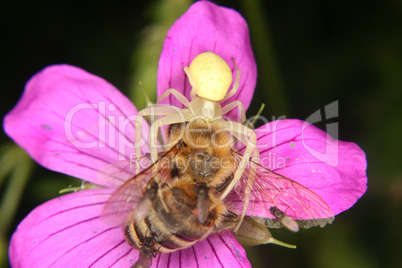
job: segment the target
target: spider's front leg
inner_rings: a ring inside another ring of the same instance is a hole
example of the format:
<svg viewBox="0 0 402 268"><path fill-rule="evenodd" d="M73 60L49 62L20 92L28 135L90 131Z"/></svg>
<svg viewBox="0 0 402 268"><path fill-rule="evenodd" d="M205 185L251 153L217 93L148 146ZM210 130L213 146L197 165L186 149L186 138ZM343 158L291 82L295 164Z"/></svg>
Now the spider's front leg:
<svg viewBox="0 0 402 268"><path fill-rule="evenodd" d="M252 154L256 149L256 143L257 141L255 132L251 129L239 123L231 121L225 121L225 128L240 140L246 147L245 151L236 171L235 172L232 180L220 197L220 200L222 200L226 197L239 181L242 175L250 160ZM251 171L249 175L247 184L246 185L244 203L243 209L238 222L234 228L234 232L238 230L244 218L248 205L251 191L254 184L255 176L256 174ZM258 162L259 154L254 153L254 158L253 160Z"/></svg>
<svg viewBox="0 0 402 268"><path fill-rule="evenodd" d="M181 93L175 89L171 88L163 92L157 99L157 104L158 104L163 100L169 96L171 95L175 96L178 101L182 103L185 107L188 107L189 105L189 100Z"/></svg>
<svg viewBox="0 0 402 268"><path fill-rule="evenodd" d="M151 160L153 164L158 160L157 139L159 128L165 125L170 125L178 123L182 123L188 121L191 116L192 116L191 112L187 109L183 109L183 110L173 106L170 106L180 111L167 115L157 120L151 125L150 132L150 144ZM154 178L157 183L164 183L159 179L159 175L157 172L157 165L153 165L153 171ZM158 195L164 208L167 213L170 211L165 202L162 195L162 191L158 191Z"/></svg>
<svg viewBox="0 0 402 268"><path fill-rule="evenodd" d="M170 114L157 120L151 125L150 132L150 145L151 159L153 164L158 159L157 152L157 141L159 128L166 125L170 125L178 123L183 123L188 121L192 117L192 113L187 109L180 109L174 106L165 106L164 108L170 107L176 110L176 112Z"/></svg>
<svg viewBox="0 0 402 268"><path fill-rule="evenodd" d="M227 100L233 96L234 95L235 95L239 87L240 83L241 72L237 64L236 63L234 58L232 58L233 64L235 68L236 72L236 75L235 80L233 86L233 87L220 102L223 102Z"/></svg>
<svg viewBox="0 0 402 268"><path fill-rule="evenodd" d="M144 116L152 115L153 116L167 115L177 113L179 113L183 110L174 106L152 106L154 107L149 107L142 110L136 115L135 120L135 154L136 158L142 157L141 156L141 151L142 143L141 145L142 133L142 125ZM140 166L139 165L140 161L136 161L137 165L136 166L136 174L138 174L140 170ZM154 151L154 156L157 155L157 151L155 153ZM151 156L152 154L152 148L150 148L151 150ZM157 149L155 145L155 150L158 150ZM153 164L154 160L152 160Z"/></svg>
<svg viewBox="0 0 402 268"><path fill-rule="evenodd" d="M238 111L240 116L240 123L244 124L246 120L246 117L245 110L244 106L242 102L238 100L231 102L223 107L222 110L222 114L226 114L235 108L238 107Z"/></svg>

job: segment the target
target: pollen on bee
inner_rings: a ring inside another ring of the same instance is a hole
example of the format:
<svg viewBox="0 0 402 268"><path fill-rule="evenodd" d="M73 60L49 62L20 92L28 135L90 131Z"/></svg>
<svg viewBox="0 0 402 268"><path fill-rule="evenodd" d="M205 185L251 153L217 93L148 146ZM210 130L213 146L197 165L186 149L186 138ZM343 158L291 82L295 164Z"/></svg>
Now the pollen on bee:
<svg viewBox="0 0 402 268"><path fill-rule="evenodd" d="M219 56L211 52L205 52L198 55L191 63L189 67L190 72L194 79L197 85L197 95L206 99L214 101L219 101L223 99L228 91L230 86L232 82L232 72L226 61Z"/></svg>

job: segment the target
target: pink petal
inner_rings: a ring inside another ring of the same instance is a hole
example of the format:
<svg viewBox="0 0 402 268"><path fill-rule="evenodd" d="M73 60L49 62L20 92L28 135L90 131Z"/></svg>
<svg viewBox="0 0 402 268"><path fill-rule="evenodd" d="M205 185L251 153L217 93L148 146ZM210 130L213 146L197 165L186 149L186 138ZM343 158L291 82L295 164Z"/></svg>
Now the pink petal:
<svg viewBox="0 0 402 268"><path fill-rule="evenodd" d="M211 235L205 239L196 243L193 247L167 254L162 254L155 260L153 260L153 267L167 267L171 268L182 267L252 267L248 260L244 249L238 242L230 231L227 230L222 232L216 233Z"/></svg>
<svg viewBox="0 0 402 268"><path fill-rule="evenodd" d="M200 53L208 51L216 53L224 59L234 72L232 60L234 58L241 71L241 77L239 91L228 101L241 100L247 110L253 95L256 82L256 66L250 43L247 23L239 13L234 10L218 6L213 3L206 1L198 1L192 5L188 11L180 18L176 22L170 29L165 40L164 46L159 63L158 74L158 96L167 89L174 88L185 95L189 100L191 88L187 78L183 70L184 67L189 65L194 58ZM184 107L172 95L166 102L178 107ZM235 80L235 73L232 79Z"/></svg>
<svg viewBox="0 0 402 268"><path fill-rule="evenodd" d="M104 223L100 217L103 206L111 194L112 189L98 189L78 192L70 194L51 200L33 210L19 225L11 240L9 255L12 267L120 267L124 263L126 268L134 264L138 257L138 251L133 249L126 243L121 226L111 226Z"/></svg>
<svg viewBox="0 0 402 268"><path fill-rule="evenodd" d="M68 194L47 202L33 210L19 225L11 240L9 255L12 267L130 267L138 260L138 250L133 249L126 243L121 226L108 225L101 216L104 205L114 190L110 189L97 189ZM197 242L195 246L168 254L162 254L153 259L153 267L251 267L244 250L229 230L210 235L207 239Z"/></svg>
<svg viewBox="0 0 402 268"><path fill-rule="evenodd" d="M23 96L15 108L5 117L4 126L6 133L18 144L23 148L40 164L52 170L60 172L102 185L108 185L107 181L98 178L97 172L110 163L125 159L129 159L134 150L134 116L138 113L130 101L108 82L79 68L67 65L55 65L46 68L34 76L27 84ZM144 124L143 135L147 138L148 127ZM147 151L147 146L142 147Z"/></svg>
<svg viewBox="0 0 402 268"><path fill-rule="evenodd" d="M354 143L333 140L327 133L308 123L303 121L290 119L271 122L256 130L258 138L258 143L260 154L260 164L277 173L293 180L299 183L322 198L332 211L334 216L350 208L365 192L367 188L367 181L366 170L367 164L364 152ZM239 206L238 200L235 196L231 195L231 200ZM306 191L299 188L300 194ZM272 214L264 216L272 218Z"/></svg>

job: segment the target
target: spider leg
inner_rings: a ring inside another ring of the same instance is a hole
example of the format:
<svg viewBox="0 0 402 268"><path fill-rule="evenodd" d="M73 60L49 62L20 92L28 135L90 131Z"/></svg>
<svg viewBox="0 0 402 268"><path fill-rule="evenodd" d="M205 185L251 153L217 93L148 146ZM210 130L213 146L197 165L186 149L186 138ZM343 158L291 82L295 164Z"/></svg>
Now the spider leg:
<svg viewBox="0 0 402 268"><path fill-rule="evenodd" d="M241 120L240 123L244 124L245 120L246 122L246 117L245 110L244 106L242 102L238 100L231 102L226 105L222 108L222 115L227 113L237 107L238 107L238 111L240 115Z"/></svg>
<svg viewBox="0 0 402 268"><path fill-rule="evenodd" d="M239 123L231 121L226 121L225 124L226 124L225 128L230 132L234 134L246 147L245 151L232 180L220 197L220 200L223 200L230 192L239 181L249 161L252 154L256 149L256 135L254 131L247 127ZM254 184L255 176L251 171L246 187L245 192L244 204L242 212L239 218L239 220L234 229L234 231L237 231L241 224L244 218L247 208L249 202L249 198L252 188ZM255 155L254 159L257 157Z"/></svg>
<svg viewBox="0 0 402 268"><path fill-rule="evenodd" d="M189 106L189 102L187 98L181 93L175 89L171 88L165 91L158 97L157 102L158 104L164 99L171 95L175 96L177 100L181 102L185 107L187 107Z"/></svg>
<svg viewBox="0 0 402 268"><path fill-rule="evenodd" d="M142 157L141 156L141 150L142 128L143 118L144 116L153 115L157 116L160 115L167 115L181 112L181 109L178 108L173 106L152 106L154 107L149 107L142 110L136 115L135 122L135 154L136 158ZM138 174L140 169L139 165L139 161L137 161L136 172ZM155 150L157 149L155 146ZM151 151L152 153L152 149L151 147ZM157 150L156 153L157 155Z"/></svg>
<svg viewBox="0 0 402 268"><path fill-rule="evenodd" d="M171 113L157 120L151 125L150 132L150 144L151 160L153 164L157 159L157 145L158 131L160 127L167 125L171 125L173 124L186 122L190 119L192 115L190 111L187 109L180 109L176 107L172 106L163 106L165 107L169 107L176 110L176 111L177 112Z"/></svg>
<svg viewBox="0 0 402 268"><path fill-rule="evenodd" d="M259 163L260 155L259 150L256 148L255 148L252 154L251 160L254 162ZM235 140L241 141L242 139L241 134L232 132L231 134L237 139ZM247 125L246 126L247 128Z"/></svg>
<svg viewBox="0 0 402 268"><path fill-rule="evenodd" d="M150 132L150 142L151 160L153 164L157 159L157 137L159 128L165 125L170 125L178 123L182 123L188 121L192 114L188 109L183 109L185 110L180 109L180 112L167 115L157 120L151 125ZM165 211L169 213L169 209L165 203L163 198L162 191L158 191L158 195L165 210ZM156 181L161 183L157 171L157 165L153 165L153 173ZM177 109L177 107L171 106Z"/></svg>
<svg viewBox="0 0 402 268"><path fill-rule="evenodd" d="M234 95L237 91L239 87L240 80L241 74L241 72L234 59L233 57L232 59L236 72L236 77L233 86L233 88L226 94L225 98L220 101L221 102L223 102L227 100Z"/></svg>
<svg viewBox="0 0 402 268"><path fill-rule="evenodd" d="M195 99L196 97L196 93L198 89L198 86L189 69L189 67L184 67L183 69L185 72L189 80L190 84L192 87L191 94L190 92L191 99Z"/></svg>

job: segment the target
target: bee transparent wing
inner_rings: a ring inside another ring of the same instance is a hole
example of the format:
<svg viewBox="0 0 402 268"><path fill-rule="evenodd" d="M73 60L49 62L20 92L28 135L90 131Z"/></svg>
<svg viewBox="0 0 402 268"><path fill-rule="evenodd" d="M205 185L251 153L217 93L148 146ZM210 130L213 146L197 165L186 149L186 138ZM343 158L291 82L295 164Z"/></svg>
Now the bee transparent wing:
<svg viewBox="0 0 402 268"><path fill-rule="evenodd" d="M135 176L137 172L137 165L139 168L139 173L151 166L152 162L149 153L138 158L130 160L124 160L115 162L107 165L97 172L97 176L102 186L105 186L109 188L116 188L120 186L125 182ZM167 151L158 153L158 158L163 157Z"/></svg>
<svg viewBox="0 0 402 268"><path fill-rule="evenodd" d="M153 175L157 174L160 182L170 181L170 165L171 161L177 153L177 149L174 147L168 151L160 153L160 158L153 164L144 169L139 174L132 176L129 180L125 179L125 181L111 196L103 208L102 217L105 223L115 226L120 225L124 225L127 221L131 221L138 204L142 199L147 191L148 182L156 176ZM120 175L129 175L129 170L124 164L121 170L119 169L119 165L115 165L111 170L116 171L116 180L120 180Z"/></svg>
<svg viewBox="0 0 402 268"><path fill-rule="evenodd" d="M132 160L124 160L115 162L105 166L105 167L98 171L97 175L99 180L102 184L104 186L111 188L116 188L120 186L125 182L136 175L137 167L138 165L139 169L139 173L150 166L152 162L149 154Z"/></svg>
<svg viewBox="0 0 402 268"><path fill-rule="evenodd" d="M142 196L144 190L144 186L147 182L152 176L152 172L147 172L145 173L141 173L131 179L127 181L116 190L109 199L105 205L102 212L102 220L109 225L117 226L124 224L128 217L131 212L133 212L137 204L140 200Z"/></svg>
<svg viewBox="0 0 402 268"><path fill-rule="evenodd" d="M235 188L235 191L242 201L245 197L245 191L247 183L253 183L248 179L253 175L255 178L249 198L250 202L247 209L246 215L257 217L264 218L264 224L269 227L276 228L282 227L283 223L272 214L272 209L282 212L287 216L296 221L300 227L307 228L315 226L323 226L328 223L333 223L334 215L330 208L323 199L312 191L300 184L288 178L274 172L254 162L250 161L242 175L241 179ZM236 164L240 162L242 155L238 153L235 153Z"/></svg>
<svg viewBox="0 0 402 268"><path fill-rule="evenodd" d="M134 176L135 174L135 169L131 169L131 167L130 160L125 160L121 161L115 162L106 166L100 170L98 171L97 175L102 184L107 186L113 188L117 187L121 185L130 178Z"/></svg>

